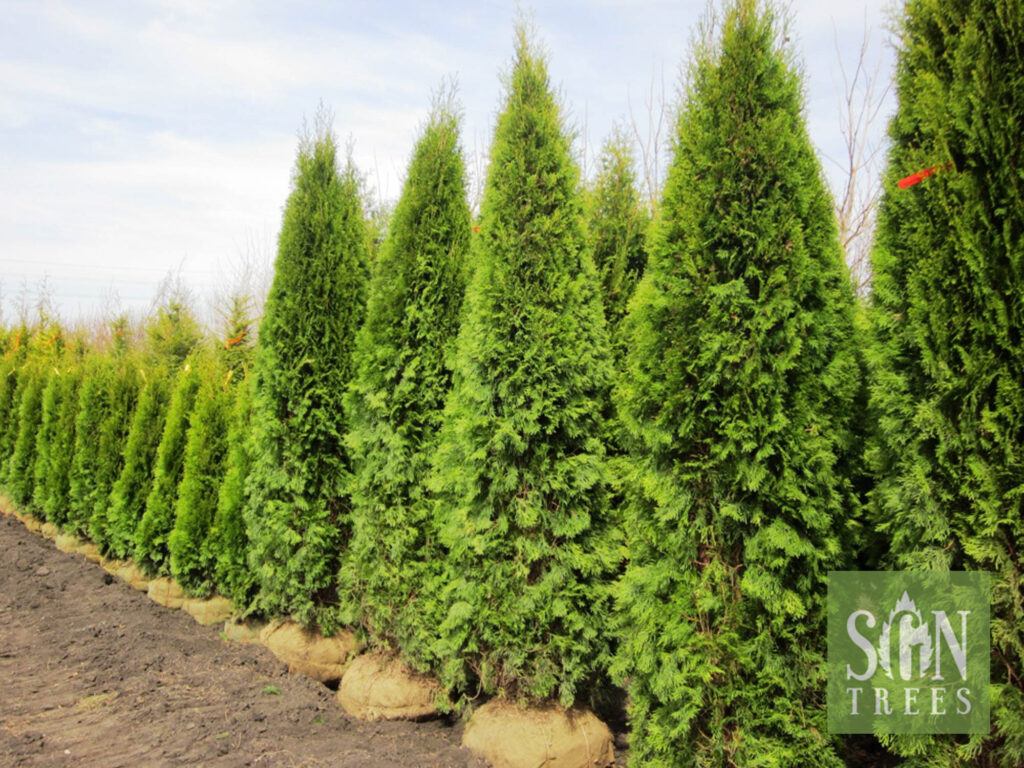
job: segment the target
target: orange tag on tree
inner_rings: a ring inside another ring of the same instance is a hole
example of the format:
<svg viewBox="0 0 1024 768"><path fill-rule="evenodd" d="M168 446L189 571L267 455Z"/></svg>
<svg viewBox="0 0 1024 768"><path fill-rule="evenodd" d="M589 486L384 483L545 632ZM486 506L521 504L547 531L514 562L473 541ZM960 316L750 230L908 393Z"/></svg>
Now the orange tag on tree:
<svg viewBox="0 0 1024 768"><path fill-rule="evenodd" d="M937 166L932 166L934 167L927 168L905 177L898 182L898 187L901 189L905 189L915 185L932 175L938 170Z"/></svg>

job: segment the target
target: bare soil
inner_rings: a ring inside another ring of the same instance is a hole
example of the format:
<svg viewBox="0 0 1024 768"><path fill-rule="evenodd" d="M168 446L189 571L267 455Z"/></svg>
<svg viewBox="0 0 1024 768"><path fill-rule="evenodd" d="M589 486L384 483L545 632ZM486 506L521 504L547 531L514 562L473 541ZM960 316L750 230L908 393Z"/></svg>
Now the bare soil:
<svg viewBox="0 0 1024 768"><path fill-rule="evenodd" d="M29 531L14 517L0 515L0 766L136 768L201 765L306 768L326 766L424 766L482 768L483 764L459 747L462 725L443 721L420 723L364 723L348 717L333 700L333 692L319 683L287 672L284 665L262 646L233 644L221 638L218 627L202 627L182 612L162 608L80 556L60 553L49 540Z"/></svg>

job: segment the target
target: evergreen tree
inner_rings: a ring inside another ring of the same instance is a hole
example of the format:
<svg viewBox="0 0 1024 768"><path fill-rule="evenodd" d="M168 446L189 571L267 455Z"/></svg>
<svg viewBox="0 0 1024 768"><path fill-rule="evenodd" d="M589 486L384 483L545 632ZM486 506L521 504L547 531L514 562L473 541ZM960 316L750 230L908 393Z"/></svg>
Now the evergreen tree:
<svg viewBox="0 0 1024 768"><path fill-rule="evenodd" d="M237 609L244 611L251 606L255 589L255 576L248 563L249 544L243 511L245 506L245 482L251 468L251 457L249 437L251 422L251 388L249 380L237 384L227 437L228 452L224 478L219 490L214 521L206 541L204 559L214 564L214 580L217 591L229 597Z"/></svg>
<svg viewBox="0 0 1024 768"><path fill-rule="evenodd" d="M60 360L60 367L55 367L47 380L41 396L41 417L36 439L35 454L31 472L33 480L30 508L41 517L45 517L46 480L59 431L60 399L65 387L63 380L67 373L67 367Z"/></svg>
<svg viewBox="0 0 1024 768"><path fill-rule="evenodd" d="M70 478L75 446L75 424L78 411L79 394L82 378L82 361L77 361L56 378L59 390L55 395L58 402L55 426L49 445L48 458L44 459L42 451L37 459L36 480L37 505L42 509L46 520L62 527L67 520L70 503Z"/></svg>
<svg viewBox="0 0 1024 768"><path fill-rule="evenodd" d="M4 357L2 370L3 376L0 380L0 486L6 481L8 464L14 452L18 434L18 416L25 385L22 374L26 363L28 348L26 341L30 336L27 328L23 327L13 333Z"/></svg>
<svg viewBox="0 0 1024 768"><path fill-rule="evenodd" d="M3 469L13 450L16 433L9 441L7 436L16 430L17 410L19 402L17 395L19 372L24 360L24 350L21 343L23 331L12 331L4 355L0 363L0 479L2 479Z"/></svg>
<svg viewBox="0 0 1024 768"><path fill-rule="evenodd" d="M130 329L127 319L121 316L110 325L111 345L108 351L90 356L83 367L74 431L74 445L70 476L66 528L75 534L95 537L96 544L104 544L106 535L105 514L111 489L121 471L124 444L131 421L138 387L137 370L129 361Z"/></svg>
<svg viewBox="0 0 1024 768"><path fill-rule="evenodd" d="M84 365L74 429L75 439L72 464L69 475L69 504L65 520L69 531L78 534L85 534L88 529L88 523L97 498L103 495L101 488L97 488L99 457L96 450L95 441L107 411L106 400L106 387L112 378L114 365L107 357L98 355Z"/></svg>
<svg viewBox="0 0 1024 768"><path fill-rule="evenodd" d="M243 378L251 366L254 349L253 338L254 311L252 298L240 289L228 299L229 306L224 318L224 346L217 348L223 364L232 374L232 380L237 382Z"/></svg>
<svg viewBox="0 0 1024 768"><path fill-rule="evenodd" d="M110 554L121 559L127 557L133 552L135 532L144 512L146 500L152 488L155 459L163 429L170 397L169 370L162 366L151 371L146 377L125 446L123 467L110 495L109 526Z"/></svg>
<svg viewBox="0 0 1024 768"><path fill-rule="evenodd" d="M222 365L223 358L207 355L198 362L200 385L189 422L181 481L178 491L173 528L168 539L171 575L188 594L200 597L207 597L214 589L215 559L207 545L207 538L217 510L219 489L223 479L228 450L227 435L233 400L232 373Z"/></svg>
<svg viewBox="0 0 1024 768"><path fill-rule="evenodd" d="M260 330L255 362L251 470L247 483L246 521L250 543L250 561L259 583L258 608L269 615L291 615L297 620L330 633L335 622L336 578L350 523L346 491L349 462L342 438L347 430L341 401L352 376L355 334L364 316L367 240L360 195L360 181L350 158L344 172L337 169L335 140L322 120L315 136L304 138L299 148L292 190L285 207L274 278Z"/></svg>
<svg viewBox="0 0 1024 768"><path fill-rule="evenodd" d="M673 159L650 248L648 267L626 318L629 353L616 396L635 458L624 513L630 560L616 592L622 637L615 670L628 682L631 707L631 763L656 766L769 765L841 765L826 734L823 702L826 572L844 564L839 533L849 484L837 471L850 447L852 407L858 384L853 329L853 291L840 251L831 202L803 122L800 80L773 9L752 0L735 0L725 11L718 40L699 43L679 119Z"/></svg>
<svg viewBox="0 0 1024 768"><path fill-rule="evenodd" d="M446 552L435 560L443 569L436 584L424 589L424 626L439 634L433 661L447 686L465 686L473 669L483 690L521 698L557 697L571 703L600 671L608 652L606 577L616 563L617 550L608 532L603 410L610 376L609 350L595 269L586 245L579 177L542 57L520 25L505 107L496 126L480 222L479 245L458 340L454 385L448 399L430 483ZM440 602L441 614L434 620L432 602Z"/></svg>
<svg viewBox="0 0 1024 768"><path fill-rule="evenodd" d="M347 440L356 466L353 495L353 539L341 574L342 620L349 624L361 621L375 641L407 647L428 635L412 598L420 588L420 575L437 548L432 547L425 484L439 429L445 397L450 388L453 351L465 286L465 261L469 244L470 214L466 201L464 168L459 146L458 119L449 103L439 103L416 146L405 183L370 286L366 321L357 339L358 374L346 403L352 427Z"/></svg>
<svg viewBox="0 0 1024 768"><path fill-rule="evenodd" d="M174 524L174 515L183 468L187 432L200 382L200 368L194 355L185 364L178 374L168 408L156 455L152 482L141 519L135 529L134 548L134 561L149 576L166 576L170 574L168 539Z"/></svg>
<svg viewBox="0 0 1024 768"><path fill-rule="evenodd" d="M20 379L17 424L17 431L12 454L8 460L5 472L5 486L14 501L23 507L27 506L31 500L34 486L34 467L36 440L42 420L42 396L47 383L47 374L40 361L33 361L23 369Z"/></svg>
<svg viewBox="0 0 1024 768"><path fill-rule="evenodd" d="M890 126L891 145L873 260L873 320L878 342L873 360L871 403L877 434L869 456L877 481L872 510L879 528L890 539L892 565L911 570L979 570L992 572L991 637L992 733L968 737L902 737L889 740L899 753L912 757L904 765L1004 767L1024 765L1024 513L1024 345L1024 275L1021 271L1024 223L1024 185L1018 166L1024 110L1024 5L1018 0L960 1L910 0L905 7L897 72L898 110ZM912 174L924 181L903 190L897 180Z"/></svg>
<svg viewBox="0 0 1024 768"><path fill-rule="evenodd" d="M187 291L177 282L169 279L162 284L156 308L143 331L143 339L138 362L144 382L124 448L123 467L111 493L107 515L110 553L117 557L127 557L133 552L136 530L144 512L146 500L152 488L156 455L168 410L173 378L189 354L200 342L198 324L191 310Z"/></svg>
<svg viewBox="0 0 1024 768"><path fill-rule="evenodd" d="M6 459L0 472L14 501L30 512L34 489L36 448L42 419L42 399L49 377L59 361L64 347L63 335L60 326L52 321L41 302L39 310L39 321L27 336L27 344L20 345L21 334L18 335L20 349L14 350L13 361L23 360L18 373L18 385L11 406L12 411L9 417Z"/></svg>
<svg viewBox="0 0 1024 768"><path fill-rule="evenodd" d="M99 426L99 432L93 436L83 435L83 442L86 446L93 445L98 454L97 458L99 477L94 479L94 495L88 523L88 536L105 552L110 552L113 536L110 503L110 493L124 469L125 448L134 419L134 415L141 388L140 372L135 362L126 354L115 360L104 398L107 410Z"/></svg>
<svg viewBox="0 0 1024 768"><path fill-rule="evenodd" d="M165 363L175 371L183 365L189 354L199 346L202 338L200 327L192 308L192 300L188 290L178 274L166 277L159 288L154 311L143 332L145 351L150 363Z"/></svg>
<svg viewBox="0 0 1024 768"><path fill-rule="evenodd" d="M639 199L634 168L635 161L629 141L623 133L617 130L604 144L599 162L599 170L588 195L588 232L594 260L603 291L604 307L610 335L614 342L618 341L616 331L627 310L627 305L644 271L647 259L645 233L650 218Z"/></svg>

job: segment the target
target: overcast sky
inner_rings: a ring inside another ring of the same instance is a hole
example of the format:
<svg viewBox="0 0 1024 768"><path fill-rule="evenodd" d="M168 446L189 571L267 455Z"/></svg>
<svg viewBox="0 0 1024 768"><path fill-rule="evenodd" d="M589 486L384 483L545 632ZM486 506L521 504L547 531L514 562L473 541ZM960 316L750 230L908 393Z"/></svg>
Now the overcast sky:
<svg viewBox="0 0 1024 768"><path fill-rule="evenodd" d="M501 98L500 76L512 58L514 0L462 2L168 0L0 1L0 290L7 319L24 285L32 295L45 276L55 305L65 322L91 314L117 296L123 309L147 308L163 275L178 269L204 303L214 287L227 281L244 253L271 262L300 128L321 101L333 112L336 134L353 142L355 160L380 200L396 198L412 145L428 111L431 93L447 78L455 77L464 114L463 143L470 172L480 173ZM694 29L706 7L705 0L555 0L521 5L533 18L571 124L579 131L578 156L592 160L615 123L634 120L646 134L651 83L673 100ZM872 43L867 60L890 78L893 56L889 30L892 0L796 0L792 5L796 50L806 72L808 126L827 173L837 178L828 158L842 155L838 108L842 87L839 60L853 68L866 29ZM876 141L885 134L885 116L875 126Z"/></svg>

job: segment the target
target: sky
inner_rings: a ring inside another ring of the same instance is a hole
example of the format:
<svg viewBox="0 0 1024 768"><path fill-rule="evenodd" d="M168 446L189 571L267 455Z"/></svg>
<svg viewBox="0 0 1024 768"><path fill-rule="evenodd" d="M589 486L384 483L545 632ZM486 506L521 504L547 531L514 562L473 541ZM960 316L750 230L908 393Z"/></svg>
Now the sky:
<svg viewBox="0 0 1024 768"><path fill-rule="evenodd" d="M236 280L241 263L272 264L300 131L322 103L333 115L336 135L351 148L373 201L394 202L414 143L428 113L432 94L447 81L456 81L471 195L482 185L488 149L513 48L513 24L520 10L531 18L576 141L576 154L585 173L592 170L602 142L617 124L639 135L664 165L669 155L672 124L663 122L659 142L652 141L661 104L675 105L697 23L706 14L708 0L536 0L534 5L509 1L270 0L0 0L0 258L0 306L8 323L43 291L64 323L120 309L141 313L151 306L161 280L173 272L193 290L201 314ZM840 184L842 65L851 73L866 35L866 62L883 86L892 78L892 0L793 0L791 43L805 75L807 127L830 182ZM880 146L894 103L891 91L871 129L870 143Z"/></svg>

